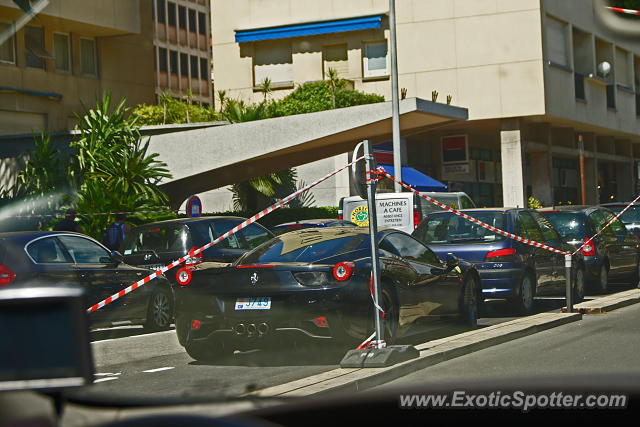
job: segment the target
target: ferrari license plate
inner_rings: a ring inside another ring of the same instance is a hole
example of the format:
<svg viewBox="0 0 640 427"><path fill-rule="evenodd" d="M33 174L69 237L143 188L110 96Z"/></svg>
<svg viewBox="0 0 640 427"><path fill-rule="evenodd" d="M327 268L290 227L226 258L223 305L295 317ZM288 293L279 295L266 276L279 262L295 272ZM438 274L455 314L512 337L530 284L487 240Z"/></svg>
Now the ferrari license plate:
<svg viewBox="0 0 640 427"><path fill-rule="evenodd" d="M271 297L256 297L254 298L237 298L235 305L235 310L269 310L271 307Z"/></svg>

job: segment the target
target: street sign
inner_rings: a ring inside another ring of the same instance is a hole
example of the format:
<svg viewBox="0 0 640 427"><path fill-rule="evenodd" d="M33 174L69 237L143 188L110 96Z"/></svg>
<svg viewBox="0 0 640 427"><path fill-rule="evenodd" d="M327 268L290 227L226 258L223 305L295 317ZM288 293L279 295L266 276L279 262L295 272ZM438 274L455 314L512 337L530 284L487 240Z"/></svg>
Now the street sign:
<svg viewBox="0 0 640 427"><path fill-rule="evenodd" d="M186 208L186 212L189 217L196 218L202 216L202 203L199 197L195 195L191 195L187 201Z"/></svg>

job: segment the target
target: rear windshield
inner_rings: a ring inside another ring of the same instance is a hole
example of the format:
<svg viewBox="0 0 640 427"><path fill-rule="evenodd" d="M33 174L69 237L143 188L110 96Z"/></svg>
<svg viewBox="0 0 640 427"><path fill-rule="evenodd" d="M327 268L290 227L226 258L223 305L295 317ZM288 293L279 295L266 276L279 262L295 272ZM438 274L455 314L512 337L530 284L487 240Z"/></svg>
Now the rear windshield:
<svg viewBox="0 0 640 427"><path fill-rule="evenodd" d="M466 209L475 207L471 201L471 200L464 196L460 196L460 200L457 195L431 195L431 197L444 204L455 209ZM421 202L421 210L423 217L429 214L429 213L442 211L443 209L432 203L426 200L422 199Z"/></svg>
<svg viewBox="0 0 640 427"><path fill-rule="evenodd" d="M502 241L506 237L490 231L463 218L451 213L444 213L442 214L433 214L427 217L414 232L413 236L422 241L429 244L468 243L480 243ZM495 227L506 230L507 222L507 218L505 212L468 212L468 214L477 219Z"/></svg>
<svg viewBox="0 0 640 427"><path fill-rule="evenodd" d="M636 223L640 223L640 206L631 206L618 218L625 224ZM624 206L608 206L606 207L615 213L616 215L624 209Z"/></svg>
<svg viewBox="0 0 640 427"><path fill-rule="evenodd" d="M159 252L186 252L193 246L191 236L187 227L183 224L177 224L169 226L161 226L137 230L131 240L127 239L123 248L125 254L129 254L143 251L152 250Z"/></svg>
<svg viewBox="0 0 640 427"><path fill-rule="evenodd" d="M580 213L570 212L541 212L553 225L557 230L561 236L570 240L573 239L584 239L586 235L584 215Z"/></svg>
<svg viewBox="0 0 640 427"><path fill-rule="evenodd" d="M238 265L264 264L286 262L296 262L309 263L329 257L350 252L359 249L367 247L368 234L345 231L339 228L333 229L308 229L304 231L288 233L279 236L243 256L239 261Z"/></svg>

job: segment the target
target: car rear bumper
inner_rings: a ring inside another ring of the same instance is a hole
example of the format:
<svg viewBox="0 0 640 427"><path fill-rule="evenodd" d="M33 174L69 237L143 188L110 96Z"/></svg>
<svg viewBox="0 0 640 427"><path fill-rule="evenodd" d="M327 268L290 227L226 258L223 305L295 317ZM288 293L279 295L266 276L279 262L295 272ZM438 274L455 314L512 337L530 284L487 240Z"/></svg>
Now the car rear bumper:
<svg viewBox="0 0 640 427"><path fill-rule="evenodd" d="M485 299L498 298L507 298L515 296L522 277L523 272L522 268L512 268L496 267L488 263L476 264L481 280L483 295Z"/></svg>

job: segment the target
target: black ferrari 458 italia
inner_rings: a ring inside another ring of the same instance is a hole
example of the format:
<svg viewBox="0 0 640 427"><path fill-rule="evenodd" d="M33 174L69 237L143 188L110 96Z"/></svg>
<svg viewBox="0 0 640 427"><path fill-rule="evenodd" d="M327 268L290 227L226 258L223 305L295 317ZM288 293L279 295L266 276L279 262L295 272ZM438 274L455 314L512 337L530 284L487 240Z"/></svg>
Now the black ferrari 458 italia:
<svg viewBox="0 0 640 427"><path fill-rule="evenodd" d="M231 265L206 262L179 270L176 288L176 328L179 341L193 358L206 361L239 350L264 347L271 343L298 337L352 344L368 337L374 329L371 276L370 236L366 229L341 227L308 229L282 234L248 252ZM385 228L378 233L381 270L381 307L384 311L384 339L389 343L401 336L417 321L450 319L461 320L475 327L481 300L481 288L477 271L473 265L448 255L445 263L425 245L403 232Z"/></svg>

